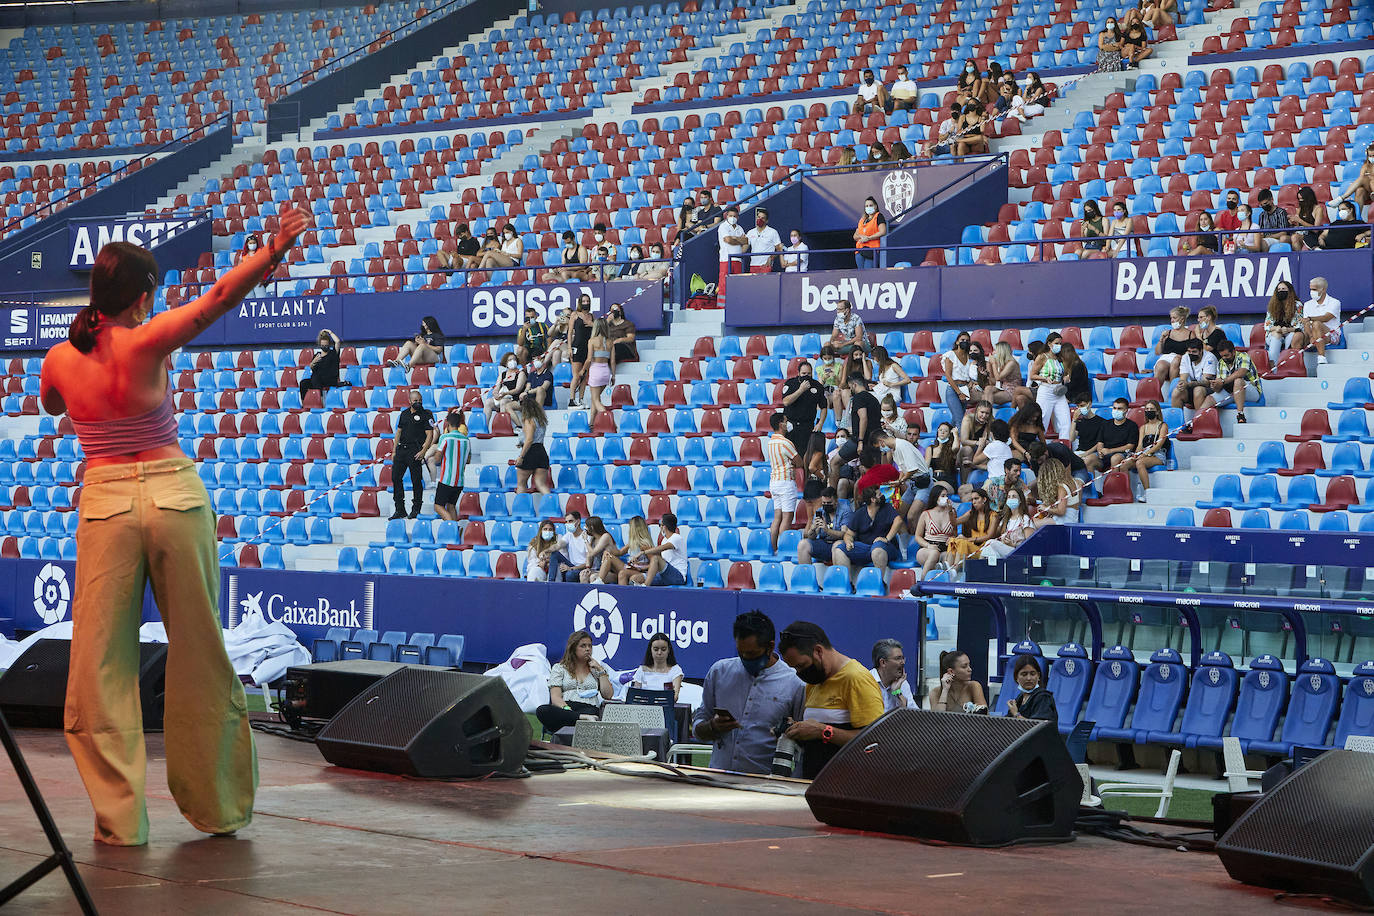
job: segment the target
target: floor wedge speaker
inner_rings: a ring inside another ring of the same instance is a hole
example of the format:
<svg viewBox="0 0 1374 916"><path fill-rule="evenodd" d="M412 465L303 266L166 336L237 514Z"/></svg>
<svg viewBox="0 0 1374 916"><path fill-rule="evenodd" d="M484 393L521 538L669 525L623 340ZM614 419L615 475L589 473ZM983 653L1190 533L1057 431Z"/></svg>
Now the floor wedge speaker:
<svg viewBox="0 0 1374 916"><path fill-rule="evenodd" d="M1217 852L1230 877L1247 884L1295 892L1327 895L1367 907L1374 906L1374 754L1333 749L1297 769L1238 817L1218 842Z"/></svg>
<svg viewBox="0 0 1374 916"><path fill-rule="evenodd" d="M64 705L70 658L70 639L40 639L31 645L0 677L0 707L12 726L40 728L62 728L64 724ZM166 685L165 670L167 645L159 643L140 643L138 684L144 731L162 730Z"/></svg>
<svg viewBox="0 0 1374 916"><path fill-rule="evenodd" d="M532 733L530 723L501 678L409 665L385 677L356 696L317 735L316 742L324 757L333 764L357 769L426 777L474 777L497 772L513 773L522 768Z"/></svg>
<svg viewBox="0 0 1374 916"><path fill-rule="evenodd" d="M824 823L843 828L900 834L977 846L1003 845L1023 839L1070 838L1082 791L1082 781L1055 726L1044 721L904 709L892 711L864 729L824 767L805 794L814 816Z"/></svg>

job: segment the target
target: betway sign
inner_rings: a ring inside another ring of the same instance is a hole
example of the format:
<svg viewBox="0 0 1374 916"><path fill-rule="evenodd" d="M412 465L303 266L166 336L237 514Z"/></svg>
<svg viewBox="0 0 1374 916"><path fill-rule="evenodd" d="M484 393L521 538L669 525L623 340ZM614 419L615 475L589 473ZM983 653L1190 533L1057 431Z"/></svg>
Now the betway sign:
<svg viewBox="0 0 1374 916"><path fill-rule="evenodd" d="M186 230L205 221L202 216L183 219L150 219L142 217L125 218L111 217L91 219L75 219L68 222L70 246L68 266L74 270L91 270L100 249L110 242L127 242L152 251Z"/></svg>
<svg viewBox="0 0 1374 916"><path fill-rule="evenodd" d="M1194 311L1211 304L1225 317L1262 313L1277 283L1290 281L1304 299L1311 279L1326 277L1332 295L1348 304L1374 302L1374 282L1368 250L1311 251L1205 257L1144 258L902 268L849 269L780 274L744 274L731 277L726 294L726 324L733 327L780 327L832 324L838 302L846 299L871 330L902 324L942 322L965 326L1044 323L1053 326L1156 321L1178 304Z"/></svg>

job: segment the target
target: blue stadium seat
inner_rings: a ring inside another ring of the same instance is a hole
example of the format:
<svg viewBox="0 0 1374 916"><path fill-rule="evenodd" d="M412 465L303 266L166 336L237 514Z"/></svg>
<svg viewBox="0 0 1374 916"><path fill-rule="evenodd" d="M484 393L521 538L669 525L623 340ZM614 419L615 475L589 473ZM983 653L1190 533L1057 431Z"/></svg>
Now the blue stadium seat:
<svg viewBox="0 0 1374 916"><path fill-rule="evenodd" d="M1082 720L1098 723L1093 733L1093 739L1102 728L1121 728L1136 696L1139 678L1139 666L1129 648L1117 644L1102 653L1102 660L1097 667Z"/></svg>
<svg viewBox="0 0 1374 916"><path fill-rule="evenodd" d="M1253 740L1249 743L1248 752L1270 755L1287 755L1294 746L1324 746L1340 697L1340 682L1333 665L1325 659L1313 657L1299 666L1297 676L1293 682L1281 732L1278 741Z"/></svg>
<svg viewBox="0 0 1374 916"><path fill-rule="evenodd" d="M760 569L757 586L757 591L785 593L788 589L782 564L777 562L765 562Z"/></svg>
<svg viewBox="0 0 1374 916"><path fill-rule="evenodd" d="M1236 698L1239 678L1231 658L1225 652L1213 651L1203 656L1201 664L1194 673L1181 723L1177 731L1151 731L1147 738L1152 743L1193 747L1201 737L1219 737L1225 729Z"/></svg>
<svg viewBox="0 0 1374 916"><path fill-rule="evenodd" d="M1253 741L1272 741L1280 717L1287 703L1289 683L1280 660L1271 655L1262 655L1252 660L1248 671L1241 682L1234 715L1228 735L1240 739L1243 752ZM1201 736L1194 742L1197 747L1222 748L1221 736Z"/></svg>
<svg viewBox="0 0 1374 916"><path fill-rule="evenodd" d="M1093 677L1093 664L1084 648L1076 643L1067 643L1058 650L1056 659L1051 666L1047 687L1054 697L1058 714L1060 733L1067 734L1078 720Z"/></svg>
<svg viewBox="0 0 1374 916"><path fill-rule="evenodd" d="M824 595L848 596L852 594L848 569L837 565L827 566L821 590Z"/></svg>
<svg viewBox="0 0 1374 916"><path fill-rule="evenodd" d="M1374 736L1374 661L1365 661L1354 669L1346 691L1332 745L1344 748L1346 739L1352 735L1361 736Z"/></svg>
<svg viewBox="0 0 1374 916"><path fill-rule="evenodd" d="M1152 734L1172 731L1182 703L1187 681L1187 669L1179 652L1171 648L1162 648L1151 655L1149 663L1140 677L1140 682L1130 727L1115 728L1099 726L1094 737L1099 740L1129 741L1141 744L1149 741Z"/></svg>
<svg viewBox="0 0 1374 916"><path fill-rule="evenodd" d="M807 594L815 594L818 589L815 566L809 564L793 567L788 583L788 592Z"/></svg>

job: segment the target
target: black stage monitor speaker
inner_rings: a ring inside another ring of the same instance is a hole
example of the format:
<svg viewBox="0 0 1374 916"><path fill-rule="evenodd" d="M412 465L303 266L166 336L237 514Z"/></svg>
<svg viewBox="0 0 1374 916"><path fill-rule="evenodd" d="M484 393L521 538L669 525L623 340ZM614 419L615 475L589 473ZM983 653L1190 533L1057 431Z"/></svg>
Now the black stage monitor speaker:
<svg viewBox="0 0 1374 916"><path fill-rule="evenodd" d="M502 679L422 666L406 666L361 692L320 731L315 740L324 757L333 764L358 769L426 777L468 777L517 772L523 765L532 735L531 725Z"/></svg>
<svg viewBox="0 0 1374 916"><path fill-rule="evenodd" d="M1327 895L1365 906L1374 905L1374 774L1374 753L1333 750L1325 753L1297 769L1239 817L1216 845L1219 858L1231 877L1247 884L1295 892Z"/></svg>
<svg viewBox="0 0 1374 916"><path fill-rule="evenodd" d="M821 771L805 796L816 819L833 826L908 835L976 846L1003 845L1023 839L1070 838L1082 793L1082 781L1055 726L1044 721L904 709L887 713L841 749Z"/></svg>
<svg viewBox="0 0 1374 916"><path fill-rule="evenodd" d="M400 663L356 659L289 667L284 675L282 716L293 723L303 719L330 720L359 694L377 682L407 665Z"/></svg>
<svg viewBox="0 0 1374 916"><path fill-rule="evenodd" d="M24 727L59 728L64 727L64 710L71 642L64 639L40 639L30 646L0 678L0 708L11 725ZM139 686L144 731L162 730L165 693L165 669L167 645L158 643L140 643Z"/></svg>

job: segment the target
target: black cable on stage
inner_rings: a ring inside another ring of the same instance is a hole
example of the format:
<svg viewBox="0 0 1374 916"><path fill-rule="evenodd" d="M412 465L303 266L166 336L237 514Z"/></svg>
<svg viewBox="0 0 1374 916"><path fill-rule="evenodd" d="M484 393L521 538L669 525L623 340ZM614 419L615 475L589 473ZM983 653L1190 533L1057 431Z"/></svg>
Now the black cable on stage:
<svg viewBox="0 0 1374 916"><path fill-rule="evenodd" d="M1144 831L1128 823L1130 816L1124 812L1080 808L1080 813L1073 828L1080 833L1138 845L1192 852L1215 852L1216 842L1209 837L1201 837L1194 833L1185 833L1173 835Z"/></svg>
<svg viewBox="0 0 1374 916"><path fill-rule="evenodd" d="M1313 909L1309 904L1315 903L1337 911L1346 912L1374 913L1374 906L1361 905L1326 895L1316 893L1283 892L1274 894L1274 902L1283 905L1303 905L1303 909Z"/></svg>

